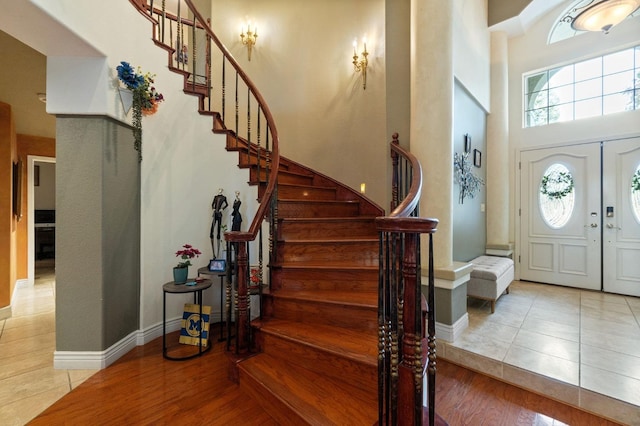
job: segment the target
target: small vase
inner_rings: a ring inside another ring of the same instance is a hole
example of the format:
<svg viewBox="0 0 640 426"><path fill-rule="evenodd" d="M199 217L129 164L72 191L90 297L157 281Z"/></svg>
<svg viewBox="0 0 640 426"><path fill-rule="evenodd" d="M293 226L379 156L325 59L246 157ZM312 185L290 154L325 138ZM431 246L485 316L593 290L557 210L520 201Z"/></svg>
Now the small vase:
<svg viewBox="0 0 640 426"><path fill-rule="evenodd" d="M188 273L188 267L181 267L183 268L174 267L173 270L173 275L175 284L182 284L186 282L187 281Z"/></svg>

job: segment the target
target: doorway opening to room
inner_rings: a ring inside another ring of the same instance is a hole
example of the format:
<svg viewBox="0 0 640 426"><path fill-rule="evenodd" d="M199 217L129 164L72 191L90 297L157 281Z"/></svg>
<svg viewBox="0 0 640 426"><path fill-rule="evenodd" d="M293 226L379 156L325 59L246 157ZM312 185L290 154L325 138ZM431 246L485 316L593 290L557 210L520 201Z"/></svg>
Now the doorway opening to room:
<svg viewBox="0 0 640 426"><path fill-rule="evenodd" d="M28 279L31 284L37 279L45 276L53 279L55 275L56 200L55 159L50 157L28 156L28 163L29 182L28 191L29 222L28 227L29 231L28 246Z"/></svg>
<svg viewBox="0 0 640 426"><path fill-rule="evenodd" d="M520 279L635 296L640 296L640 264L637 260L640 252L640 137L522 151L520 155L520 198L519 245Z"/></svg>

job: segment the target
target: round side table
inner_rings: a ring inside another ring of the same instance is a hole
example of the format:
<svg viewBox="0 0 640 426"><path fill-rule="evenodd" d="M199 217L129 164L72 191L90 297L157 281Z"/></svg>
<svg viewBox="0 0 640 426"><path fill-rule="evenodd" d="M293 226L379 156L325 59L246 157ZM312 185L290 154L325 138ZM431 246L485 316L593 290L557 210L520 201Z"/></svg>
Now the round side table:
<svg viewBox="0 0 640 426"><path fill-rule="evenodd" d="M200 329L198 349L196 353L181 357L170 356L167 352L166 339L166 296L168 293L173 294L177 294L194 293L194 303L199 305L199 311L201 322L202 320L202 292L212 286L212 281L209 279L205 279L192 285L186 284L188 283L195 282L195 278L189 278L185 284L176 284L173 280L163 285L163 357L172 360L185 360L199 356L211 348L211 344L207 344L203 349L203 340L202 336L203 328Z"/></svg>

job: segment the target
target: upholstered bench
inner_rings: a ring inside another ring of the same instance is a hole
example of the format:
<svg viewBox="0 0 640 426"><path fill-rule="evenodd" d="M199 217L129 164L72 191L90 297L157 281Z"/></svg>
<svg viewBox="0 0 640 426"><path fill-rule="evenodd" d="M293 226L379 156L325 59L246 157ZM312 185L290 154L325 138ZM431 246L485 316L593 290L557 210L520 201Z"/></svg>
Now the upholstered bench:
<svg viewBox="0 0 640 426"><path fill-rule="evenodd" d="M514 264L512 259L508 258L493 256L488 256L482 255L470 261L474 266L470 274L470 280L467 285L467 295L476 298L487 300L491 302L491 313L495 313L495 305L497 300L505 291L508 295L510 285L514 278Z"/></svg>

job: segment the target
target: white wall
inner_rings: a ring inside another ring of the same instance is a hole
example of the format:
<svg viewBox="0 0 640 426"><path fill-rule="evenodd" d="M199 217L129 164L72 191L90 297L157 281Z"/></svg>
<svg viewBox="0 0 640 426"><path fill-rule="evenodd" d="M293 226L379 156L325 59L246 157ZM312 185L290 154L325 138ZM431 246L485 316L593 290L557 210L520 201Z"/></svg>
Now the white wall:
<svg viewBox="0 0 640 426"><path fill-rule="evenodd" d="M490 111L490 37L487 25L487 0L456 0L454 7L453 27L454 25L453 48L454 74L457 79L485 110Z"/></svg>
<svg viewBox="0 0 640 426"><path fill-rule="evenodd" d="M212 27L263 94L273 113L279 133L282 155L311 167L358 190L362 182L366 182L367 196L382 206L388 206L388 189L385 166L389 156L390 131L386 129L385 106L385 62L384 39L385 23L384 0L358 0L346 2L341 0L306 1L274 0L259 2L248 0L224 1L212 0L214 13ZM354 72L352 62L354 37L360 40L365 33L368 39L369 65L366 90L363 90L360 75ZM251 62L247 61L247 53L239 38L241 23L248 17L258 27L258 41L253 50Z"/></svg>
<svg viewBox="0 0 640 426"><path fill-rule="evenodd" d="M48 113L58 114L103 114L128 121L130 117L125 117L119 99L116 66L124 60L155 74L155 86L166 98L155 115L143 118L143 159L141 165L141 219L142 227L141 260L141 311L140 326L143 330L160 322L162 318L162 285L172 279L172 267L178 263L174 253L188 242L205 253L194 262L190 275L195 276L195 268L207 265L211 254L209 235L211 220L211 202L218 188L223 187L231 204L234 190L241 191L243 230L247 229L256 209L257 189L248 187L248 171L237 169L237 154L225 151L225 137L212 134L212 119L197 114L197 98L183 93L183 78L167 70L167 53L154 45L151 39L151 24L126 0L118 0L108 7L98 0L84 1L60 0L54 3L42 2L42 6L58 20L83 36L85 41L103 53L104 57L85 57L51 56L47 58ZM180 297L168 297L168 317L178 316L185 300ZM211 293L205 297L205 303L213 304L216 312L218 296ZM118 22L119 31L114 31L113 22ZM100 19L95 19L96 10L100 10Z"/></svg>

